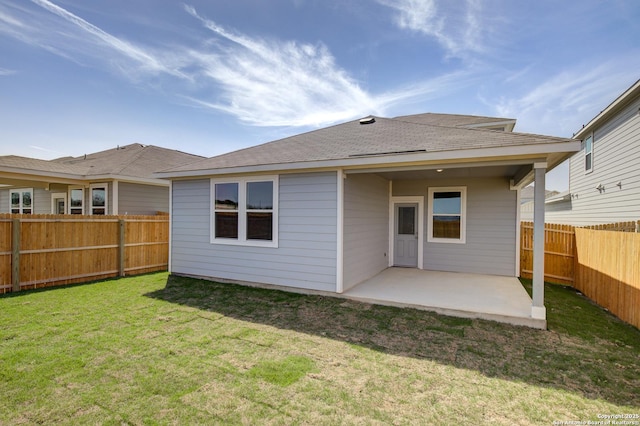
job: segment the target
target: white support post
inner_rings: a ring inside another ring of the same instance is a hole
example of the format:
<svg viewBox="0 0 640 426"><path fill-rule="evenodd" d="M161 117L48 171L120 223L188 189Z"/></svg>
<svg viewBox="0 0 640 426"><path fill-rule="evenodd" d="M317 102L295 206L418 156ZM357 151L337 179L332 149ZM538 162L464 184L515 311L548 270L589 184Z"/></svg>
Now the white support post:
<svg viewBox="0 0 640 426"><path fill-rule="evenodd" d="M535 178L534 193L534 224L533 261L532 318L546 320L546 309L544 305L544 272L545 228L545 176L547 163L534 163Z"/></svg>
<svg viewBox="0 0 640 426"><path fill-rule="evenodd" d="M337 174L337 248L336 253L337 257L336 262L336 293L343 293L344 289L344 181L346 175L342 169L338 169Z"/></svg>

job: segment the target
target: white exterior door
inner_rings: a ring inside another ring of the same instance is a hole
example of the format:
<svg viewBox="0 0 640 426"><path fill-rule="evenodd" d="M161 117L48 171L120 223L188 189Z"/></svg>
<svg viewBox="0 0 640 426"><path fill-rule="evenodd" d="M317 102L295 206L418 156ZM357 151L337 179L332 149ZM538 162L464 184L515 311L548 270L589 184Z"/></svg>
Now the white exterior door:
<svg viewBox="0 0 640 426"><path fill-rule="evenodd" d="M417 203L396 203L394 210L394 266L413 267L418 267L418 245L419 241L418 220L418 213L419 211Z"/></svg>
<svg viewBox="0 0 640 426"><path fill-rule="evenodd" d="M51 198L52 202L52 206L51 209L53 214L66 214L66 193L54 193Z"/></svg>

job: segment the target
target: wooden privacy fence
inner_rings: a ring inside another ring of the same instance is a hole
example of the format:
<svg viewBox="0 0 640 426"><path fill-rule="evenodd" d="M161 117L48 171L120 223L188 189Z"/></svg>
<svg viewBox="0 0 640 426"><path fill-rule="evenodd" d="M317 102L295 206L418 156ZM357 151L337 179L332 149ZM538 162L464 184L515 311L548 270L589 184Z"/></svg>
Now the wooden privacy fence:
<svg viewBox="0 0 640 426"><path fill-rule="evenodd" d="M62 215L22 215L0 214L0 293L51 286L82 282L119 276L131 275L168 269L169 216L84 216Z"/></svg>
<svg viewBox="0 0 640 426"><path fill-rule="evenodd" d="M598 304L628 323L640 328L640 221L634 221L580 228L567 225L545 224L545 281L571 285ZM533 226L531 222L522 222L521 227L521 277L531 278L533 238Z"/></svg>

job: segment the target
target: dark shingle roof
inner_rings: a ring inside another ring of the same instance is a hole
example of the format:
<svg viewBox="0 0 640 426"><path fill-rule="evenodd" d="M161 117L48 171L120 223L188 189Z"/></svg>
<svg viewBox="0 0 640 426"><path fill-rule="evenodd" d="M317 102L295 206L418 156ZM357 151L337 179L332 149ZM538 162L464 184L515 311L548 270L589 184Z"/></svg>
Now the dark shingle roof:
<svg viewBox="0 0 640 426"><path fill-rule="evenodd" d="M379 156L395 154L421 152L438 152L474 149L559 143L571 141L569 139L546 136L456 127L450 127L415 123L402 120L375 117L375 122L370 124L362 124L357 120L293 136L256 146L232 152L168 170L167 173L253 166L320 161L340 160L368 156Z"/></svg>

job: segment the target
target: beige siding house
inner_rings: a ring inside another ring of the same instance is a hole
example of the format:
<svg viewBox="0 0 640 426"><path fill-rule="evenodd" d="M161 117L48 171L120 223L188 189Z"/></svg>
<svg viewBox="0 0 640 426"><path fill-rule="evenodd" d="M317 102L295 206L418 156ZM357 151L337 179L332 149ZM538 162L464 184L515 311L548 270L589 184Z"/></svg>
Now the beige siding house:
<svg viewBox="0 0 640 426"><path fill-rule="evenodd" d="M153 177L154 172L196 161L203 157L149 145L133 144L77 157L66 157L48 161L16 156L0 156L0 213L40 214L70 214L93 215L118 214L145 215L169 211L169 185L167 181Z"/></svg>

